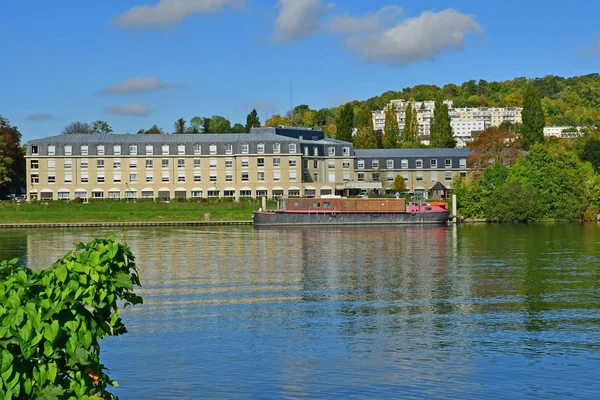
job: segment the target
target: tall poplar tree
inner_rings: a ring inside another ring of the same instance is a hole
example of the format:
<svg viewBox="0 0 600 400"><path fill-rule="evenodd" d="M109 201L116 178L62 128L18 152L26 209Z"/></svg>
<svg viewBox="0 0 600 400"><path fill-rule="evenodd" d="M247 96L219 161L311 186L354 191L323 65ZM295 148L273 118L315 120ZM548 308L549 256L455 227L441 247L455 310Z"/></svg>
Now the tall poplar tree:
<svg viewBox="0 0 600 400"><path fill-rule="evenodd" d="M413 109L412 105L409 104L406 109L405 114L405 123L403 131L402 140L404 148L416 148L420 147L420 142L418 132L417 110Z"/></svg>
<svg viewBox="0 0 600 400"><path fill-rule="evenodd" d="M247 118L245 128L245 133L249 133L251 128L256 127L254 128L260 127L260 122L256 109L253 109L247 116Z"/></svg>
<svg viewBox="0 0 600 400"><path fill-rule="evenodd" d="M541 103L541 98L539 90L531 83L528 83L525 88L524 92L522 118L523 122L521 136L524 148L527 150L536 143L543 141L544 137L543 130L545 126L545 118Z"/></svg>
<svg viewBox="0 0 600 400"><path fill-rule="evenodd" d="M357 131L353 139L354 147L361 149L377 149L377 139L375 134L371 110L367 104L363 103L357 115Z"/></svg>
<svg viewBox="0 0 600 400"><path fill-rule="evenodd" d="M443 103L442 97L438 97L435 102L434 114L431 126L431 147L438 148L454 148L456 145L456 141L453 136L453 132L449 115L448 105Z"/></svg>
<svg viewBox="0 0 600 400"><path fill-rule="evenodd" d="M398 148L399 144L399 139L400 133L396 110L395 106L393 103L386 109L385 116L385 120L384 131L382 137L383 148L389 149Z"/></svg>
<svg viewBox="0 0 600 400"><path fill-rule="evenodd" d="M353 108L351 104L347 103L342 108L339 121L337 125L336 139L348 142L352 142L352 133L354 126L354 113Z"/></svg>

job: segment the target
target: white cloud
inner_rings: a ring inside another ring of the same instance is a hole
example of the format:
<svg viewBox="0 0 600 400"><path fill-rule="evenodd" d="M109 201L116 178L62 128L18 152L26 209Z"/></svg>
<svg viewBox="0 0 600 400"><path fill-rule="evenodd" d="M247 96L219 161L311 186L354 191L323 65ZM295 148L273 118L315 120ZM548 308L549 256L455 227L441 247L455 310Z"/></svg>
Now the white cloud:
<svg viewBox="0 0 600 400"><path fill-rule="evenodd" d="M480 35L484 33L482 26L477 23L473 15L464 14L452 9L447 9L439 12L426 11L417 17L404 19L394 26L365 34L348 34L345 43L348 48L357 52L365 59L371 61L384 61L394 65L405 65L417 61L434 58L444 51L464 49L465 39L470 32Z"/></svg>
<svg viewBox="0 0 600 400"><path fill-rule="evenodd" d="M52 114L46 113L33 113L29 115L28 115L26 119L28 120L37 121L41 121L50 120L54 119L54 116Z"/></svg>
<svg viewBox="0 0 600 400"><path fill-rule="evenodd" d="M241 4L245 0L160 0L157 4L150 6L146 5L136 6L132 8L128 11L113 18L112 24L124 28L150 28L172 26L177 24L194 14L200 13L217 12L228 6L235 7Z"/></svg>
<svg viewBox="0 0 600 400"><path fill-rule="evenodd" d="M121 82L113 84L102 90L101 93L122 94L138 93L159 90L181 86L180 84L163 82L160 78L153 77L130 77Z"/></svg>
<svg viewBox="0 0 600 400"><path fill-rule="evenodd" d="M109 113L114 114L128 116L147 116L150 110L148 106L140 103L132 104L117 105L109 106L105 107L105 111Z"/></svg>
<svg viewBox="0 0 600 400"><path fill-rule="evenodd" d="M284 43L298 41L306 38L319 28L323 13L327 10L336 6L332 3L325 4L320 0L279 0L277 6L281 8L280 13L275 22L275 27L273 35L273 41L277 43Z"/></svg>
<svg viewBox="0 0 600 400"><path fill-rule="evenodd" d="M375 31L397 21L397 18L402 14L403 10L401 7L393 6L385 6L375 13L371 13L361 17L355 17L347 15L335 17L329 24L328 28L330 32L335 34L350 35L358 34Z"/></svg>

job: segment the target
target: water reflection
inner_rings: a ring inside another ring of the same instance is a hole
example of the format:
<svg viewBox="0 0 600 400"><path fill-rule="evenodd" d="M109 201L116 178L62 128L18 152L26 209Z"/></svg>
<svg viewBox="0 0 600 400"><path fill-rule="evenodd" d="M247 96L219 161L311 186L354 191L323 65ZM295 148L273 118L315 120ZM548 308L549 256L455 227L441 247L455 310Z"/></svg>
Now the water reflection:
<svg viewBox="0 0 600 400"><path fill-rule="evenodd" d="M599 388L594 372L600 365L599 263L600 235L599 225L556 225L514 226L487 225L431 227L251 229L247 227L130 229L124 234L138 261L143 287L140 291L147 304L127 310L124 315L130 334L105 342L105 362L121 385L116 392L124 398L300 398L356 397L361 398L460 398L544 396L593 398ZM30 267L46 267L78 241L117 232L85 230L0 231L0 256L24 254Z"/></svg>

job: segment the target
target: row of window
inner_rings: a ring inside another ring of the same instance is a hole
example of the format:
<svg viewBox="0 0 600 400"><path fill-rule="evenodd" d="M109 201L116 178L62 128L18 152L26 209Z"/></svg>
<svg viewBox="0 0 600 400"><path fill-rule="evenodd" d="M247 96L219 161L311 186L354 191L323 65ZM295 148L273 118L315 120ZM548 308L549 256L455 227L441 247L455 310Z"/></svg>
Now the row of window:
<svg viewBox="0 0 600 400"><path fill-rule="evenodd" d="M148 144L143 146L146 153L142 153L139 145L128 145L130 155L138 155L138 149L141 154L154 155L154 151L155 145ZM65 156L73 155L73 145L63 145L63 151ZM106 155L106 145L96 145L96 155ZM112 145L113 155L122 155L122 145ZM202 154L202 144L193 144L193 154L198 155ZM272 143L272 152L275 154L281 153L281 143ZM160 147L162 155L170 155L170 145L164 144ZM186 146L180 143L177 147L177 155L186 155ZM89 145L80 145L80 155L89 155ZM241 154L249 154L249 144L244 142L241 146ZM217 144L208 144L209 154L217 154ZM225 154L233 154L233 144L224 144ZM265 143L257 143L257 154L265 153ZM288 153L296 153L297 147L296 143L290 143L288 146ZM56 155L56 145L48 145L48 155ZM39 154L39 147L34 144L31 148L32 155ZM330 150L335 154L335 148L330 146ZM349 154L349 148L345 148L348 154Z"/></svg>
<svg viewBox="0 0 600 400"><path fill-rule="evenodd" d="M430 171L430 178L431 182L438 182L438 171ZM392 172L387 172L386 180L391 182L396 178L396 174ZM415 181L423 181L423 172L417 171L415 174ZM452 172L447 170L444 174L444 178L447 182L452 180ZM372 173L372 181L379 182L381 177L380 177L379 173ZM357 173L357 180L361 182L365 180L365 173ZM409 172L402 172L401 175L405 181L409 180ZM461 171L460 173L461 177L466 177L466 171Z"/></svg>
<svg viewBox="0 0 600 400"><path fill-rule="evenodd" d="M429 168L438 168L438 160L434 158L429 159ZM394 169L395 167L394 160L389 158L386 162L386 169ZM358 169L365 169L365 160L360 159L356 161ZM459 168L467 168L467 162L466 158L459 159ZM424 168L424 159L416 159L416 168ZM446 157L445 162L445 168L452 168L452 159ZM408 160L404 158L401 162L401 169L408 169ZM372 169L377 169L380 167L379 160L375 159L372 162Z"/></svg>
<svg viewBox="0 0 600 400"><path fill-rule="evenodd" d="M56 159L47 159L48 170L52 170L56 169ZM272 167L281 167L281 157L272 157ZM129 158L129 168L138 168L138 158ZM89 169L89 159L80 159L80 169ZM64 169L72 169L72 159L63 159L63 163ZM96 159L96 167L99 169L105 169L105 159ZM39 169L39 160L30 160L30 169L35 170ZM255 159L257 167L265 167L265 158L259 157ZM120 169L122 164L121 159L113 159L113 169ZM155 159L145 159L145 168L153 168ZM209 158L209 168L217 168L217 158ZM288 167L297 167L297 162L296 158L288 158ZM250 158L241 158L241 167L249 167L250 162ZM169 168L170 159L161 159L161 168ZM177 159L177 168L185 168L186 159ZM201 168L201 158L193 159L193 168ZM233 159L225 159L225 168L233 168ZM348 164L349 167L349 159Z"/></svg>
<svg viewBox="0 0 600 400"><path fill-rule="evenodd" d="M160 174L160 182L165 183L171 182L171 176L169 172L164 172ZM95 178L97 183L106 183L106 174L103 172L98 172ZM113 172L113 183L123 183L123 175L119 172ZM156 180L153 172L145 172L145 183L152 183ZM186 172L178 172L176 176L176 181L180 183L186 183ZM129 173L127 183L138 183L138 173ZM65 173L62 181L66 184L73 183L73 173ZM89 175L86 171L79 174L80 183L89 183ZM193 182L202 183L202 174L199 172L194 172L191 177ZM281 171L272 171L272 178L273 182L277 182L281 181ZM256 181L261 182L265 182L266 176L265 172L261 171L256 173ZM293 182L297 180L297 171L289 171L288 176L288 181ZM250 172L241 172L241 182L250 182ZM47 178L47 183L56 183L56 173L48 173ZM209 173L209 182L218 182L218 176L216 172ZM31 184L39 184L39 174L31 174ZM225 182L233 182L233 173L225 173Z"/></svg>

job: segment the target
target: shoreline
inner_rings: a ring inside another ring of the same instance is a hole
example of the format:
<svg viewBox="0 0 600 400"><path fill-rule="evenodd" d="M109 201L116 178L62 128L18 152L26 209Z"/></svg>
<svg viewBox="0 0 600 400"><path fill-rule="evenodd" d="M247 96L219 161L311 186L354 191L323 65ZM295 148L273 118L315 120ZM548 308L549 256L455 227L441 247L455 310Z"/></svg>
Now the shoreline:
<svg viewBox="0 0 600 400"><path fill-rule="evenodd" d="M253 225L253 220L241 220L239 221L171 221L149 222L92 222L70 223L0 223L0 229L13 229L36 228L82 228L97 227L101 228L116 227L133 227L156 226L228 226L235 225L246 226Z"/></svg>

